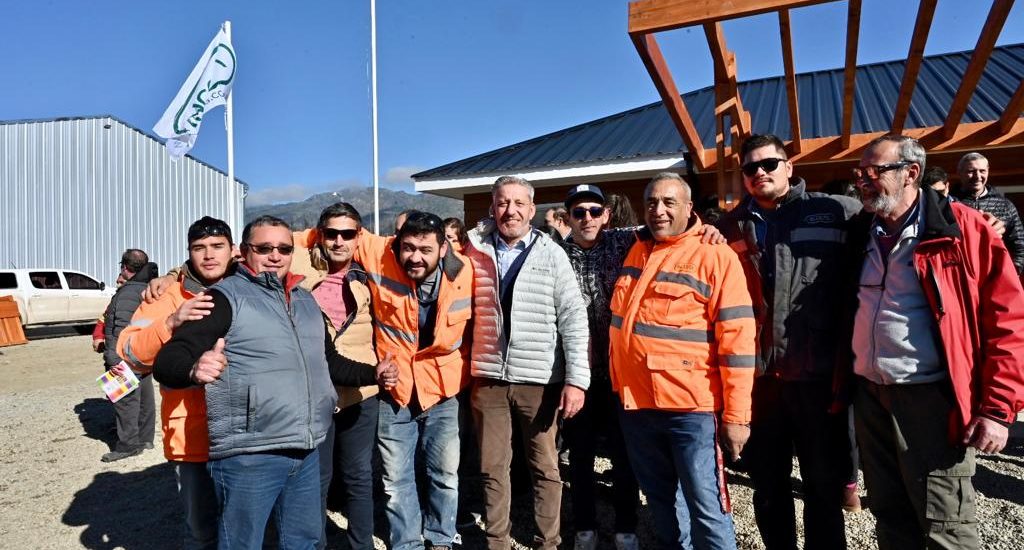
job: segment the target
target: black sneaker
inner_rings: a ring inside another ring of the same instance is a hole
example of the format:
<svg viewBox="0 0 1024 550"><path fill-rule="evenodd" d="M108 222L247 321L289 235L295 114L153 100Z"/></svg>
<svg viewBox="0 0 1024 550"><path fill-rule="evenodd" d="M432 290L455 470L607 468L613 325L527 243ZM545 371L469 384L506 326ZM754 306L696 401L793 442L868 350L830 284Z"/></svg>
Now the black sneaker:
<svg viewBox="0 0 1024 550"><path fill-rule="evenodd" d="M142 446L137 448L128 450L116 450L108 452L101 457L101 462L112 462L120 460L141 454L143 450Z"/></svg>

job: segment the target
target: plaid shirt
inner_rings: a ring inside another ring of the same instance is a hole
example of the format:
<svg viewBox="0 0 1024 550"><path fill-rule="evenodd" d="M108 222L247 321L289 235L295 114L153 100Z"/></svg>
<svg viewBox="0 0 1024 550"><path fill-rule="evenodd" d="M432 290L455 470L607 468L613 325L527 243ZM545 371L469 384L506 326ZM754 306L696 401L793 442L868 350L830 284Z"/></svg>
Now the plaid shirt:
<svg viewBox="0 0 1024 550"><path fill-rule="evenodd" d="M561 245L565 250L573 267L587 307L589 326L591 338L591 376L593 380L607 381L609 377L609 331L611 319L610 302L613 289L621 267L631 247L636 241L635 227L604 230L599 241L591 249L584 249L573 242L572 235Z"/></svg>

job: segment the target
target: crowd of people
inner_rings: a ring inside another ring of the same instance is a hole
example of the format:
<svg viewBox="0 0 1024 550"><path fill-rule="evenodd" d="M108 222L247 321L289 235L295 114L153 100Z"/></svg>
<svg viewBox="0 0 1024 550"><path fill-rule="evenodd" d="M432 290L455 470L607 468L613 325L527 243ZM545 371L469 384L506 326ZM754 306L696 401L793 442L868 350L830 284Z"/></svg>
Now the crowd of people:
<svg viewBox="0 0 1024 550"><path fill-rule="evenodd" d="M954 200L946 175L926 165L926 151L911 137L892 135L872 140L852 174L856 198L809 191L775 135L754 135L740 149L746 197L729 212L713 211L714 226L695 212L691 187L675 173L657 173L645 187L642 226L626 200L587 183L571 187L562 207L546 212L547 232L530 225L536 213L533 185L518 176L502 176L492 184L489 217L468 231L460 220L417 211L401 212L391 238L366 231L359 212L343 201L325 208L315 228L295 231L282 219L264 215L249 222L237 243L225 222L205 216L188 228L188 260L163 278L140 250L129 250L121 263L124 280L105 316L106 365L126 364L142 379L142 388L117 404L118 443L104 461L136 455L153 442L153 378L160 384L164 454L176 470L188 548L260 548L268 532L285 548L325 548L328 494L334 477L343 481L351 548L373 548L374 453L379 455L390 549L444 548L460 544L460 463L472 456L484 494L483 524L489 549L511 548L512 462L517 446L530 476L537 548L556 549L562 542L560 451L567 451L575 549L635 549L640 490L647 498L658 548L735 549L726 467L746 470L753 484L755 519L766 549L798 548L791 470L795 456L802 477L804 548L846 549L843 509L859 509L857 471L862 468L880 549L979 548L972 477L975 453L999 453L1024 402L1024 228L1012 204L987 184L989 162L977 152L962 157ZM600 542L594 462L600 448L613 463L614 540Z"/></svg>

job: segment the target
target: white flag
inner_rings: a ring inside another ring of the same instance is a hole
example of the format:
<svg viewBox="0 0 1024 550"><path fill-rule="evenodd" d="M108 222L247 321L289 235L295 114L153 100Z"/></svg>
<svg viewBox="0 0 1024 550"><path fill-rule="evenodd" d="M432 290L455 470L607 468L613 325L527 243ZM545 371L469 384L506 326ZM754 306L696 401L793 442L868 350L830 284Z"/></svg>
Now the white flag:
<svg viewBox="0 0 1024 550"><path fill-rule="evenodd" d="M233 87L236 69L236 57L223 26L209 45L205 52L153 130L159 136L166 139L165 143L170 156L175 159L179 159L191 149L197 137L203 117L207 111L224 104Z"/></svg>

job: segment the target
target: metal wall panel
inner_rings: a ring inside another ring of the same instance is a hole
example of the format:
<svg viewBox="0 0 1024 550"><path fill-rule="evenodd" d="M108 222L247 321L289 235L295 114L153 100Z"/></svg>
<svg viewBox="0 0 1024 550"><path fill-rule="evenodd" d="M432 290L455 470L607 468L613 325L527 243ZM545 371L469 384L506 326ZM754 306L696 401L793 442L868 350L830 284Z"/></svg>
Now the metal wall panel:
<svg viewBox="0 0 1024 550"><path fill-rule="evenodd" d="M245 184L236 181L233 194L226 174L190 157L171 162L162 143L113 117L0 122L0 267L74 269L90 274L112 285L119 271L120 254L127 248L142 248L163 272L187 258L186 230L191 223L206 214L224 220L232 226L237 241L240 235Z"/></svg>

